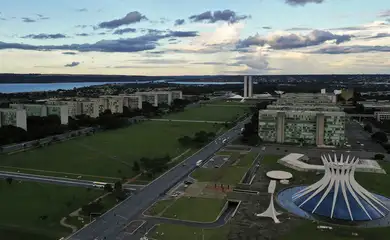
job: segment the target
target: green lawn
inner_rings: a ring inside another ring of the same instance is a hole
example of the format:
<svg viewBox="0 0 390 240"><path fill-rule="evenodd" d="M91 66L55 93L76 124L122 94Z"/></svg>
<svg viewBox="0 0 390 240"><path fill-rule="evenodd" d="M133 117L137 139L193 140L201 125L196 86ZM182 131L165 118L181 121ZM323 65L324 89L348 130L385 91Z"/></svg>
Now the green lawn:
<svg viewBox="0 0 390 240"><path fill-rule="evenodd" d="M0 239L12 240L31 239L37 240L58 239L69 234L71 230L61 226L59 223L62 217L66 216L73 211L99 197L104 192L95 190L89 190L82 188L59 186L47 184L24 182L20 183L15 180L10 185L3 180L0 183L1 198L0 196ZM41 221L40 216L47 216L47 219Z"/></svg>
<svg viewBox="0 0 390 240"><path fill-rule="evenodd" d="M176 200L174 204L167 208L162 215L163 217L194 221L205 222L212 222L216 220L222 209L227 200L223 199L199 198L189 197L183 197Z"/></svg>
<svg viewBox="0 0 390 240"><path fill-rule="evenodd" d="M207 106L196 107L185 110L184 112L174 113L165 116L163 117L167 119L186 120L194 120L215 121L230 121L234 120L238 117L240 117L250 110L249 108L239 107L233 107L213 106L209 106L205 105Z"/></svg>
<svg viewBox="0 0 390 240"><path fill-rule="evenodd" d="M228 105L238 106L249 107L256 104L255 102L247 101L243 102L237 101L221 100L217 100L219 101L212 101L207 103L207 105L223 105L230 106Z"/></svg>
<svg viewBox="0 0 390 240"><path fill-rule="evenodd" d="M98 133L93 136L79 138L42 148L11 155L2 155L0 161L0 166L10 166L15 168L9 170L15 171L19 168L35 169L60 172L64 175L71 173L78 175L90 175L89 178L114 177L119 178L124 177L128 178L134 176L132 169L132 163L142 157L159 157L169 154L172 158L178 156L187 149L179 145L177 139L182 136L191 136L200 130L217 132L221 127L205 123L194 123L160 122L149 121L121 129ZM35 172L41 174L53 175L53 173L47 172Z"/></svg>
<svg viewBox="0 0 390 240"><path fill-rule="evenodd" d="M217 155L230 155L229 162L236 162L236 165L230 165L227 163L220 168L199 168L194 171L191 176L199 181L204 182L210 182L234 185L238 184L252 164L257 155L256 153L250 152L245 154L241 154L238 152L232 152L222 151L215 154Z"/></svg>
<svg viewBox="0 0 390 240"><path fill-rule="evenodd" d="M224 240L228 239L229 229L228 225L219 228L213 229L203 229L185 226L181 225L161 224L151 233L148 235L154 239L159 240Z"/></svg>
<svg viewBox="0 0 390 240"><path fill-rule="evenodd" d="M161 200L157 202L148 209L147 214L150 215L155 216L160 214L174 202L174 200L170 200L172 199L168 200Z"/></svg>

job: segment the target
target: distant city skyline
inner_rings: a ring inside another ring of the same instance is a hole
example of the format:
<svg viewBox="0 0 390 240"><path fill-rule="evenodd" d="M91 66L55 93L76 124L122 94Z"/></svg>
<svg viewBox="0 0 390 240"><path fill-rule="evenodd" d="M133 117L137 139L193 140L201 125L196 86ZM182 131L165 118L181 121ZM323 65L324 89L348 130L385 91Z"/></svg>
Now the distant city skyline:
<svg viewBox="0 0 390 240"><path fill-rule="evenodd" d="M42 0L14 0L0 2L0 73L84 74L155 75L275 74L390 74L390 8L387 0L253 0L249 1L217 0L213 1L145 0L141 1L117 0L106 1L86 0L77 1L73 0L62 1Z"/></svg>

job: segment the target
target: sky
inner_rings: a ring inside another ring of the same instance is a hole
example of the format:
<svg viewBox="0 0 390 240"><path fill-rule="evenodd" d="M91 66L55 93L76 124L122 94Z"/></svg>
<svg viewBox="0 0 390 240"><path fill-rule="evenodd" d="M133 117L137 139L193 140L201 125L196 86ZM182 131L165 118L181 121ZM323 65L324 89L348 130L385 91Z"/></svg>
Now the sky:
<svg viewBox="0 0 390 240"><path fill-rule="evenodd" d="M263 75L286 74L390 74L390 0L200 0L194 1L184 0L68 0L64 1L42 0L14 0L0 2L0 73L84 74L135 75L229 75L244 74Z"/></svg>

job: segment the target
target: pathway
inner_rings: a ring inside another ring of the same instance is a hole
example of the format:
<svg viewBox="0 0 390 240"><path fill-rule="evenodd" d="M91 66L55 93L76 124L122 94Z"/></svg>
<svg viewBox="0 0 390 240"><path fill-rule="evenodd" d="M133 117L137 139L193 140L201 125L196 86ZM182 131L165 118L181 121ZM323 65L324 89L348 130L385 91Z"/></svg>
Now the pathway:
<svg viewBox="0 0 390 240"><path fill-rule="evenodd" d="M196 120L188 120L172 119L149 119L152 121L156 121L173 122L181 122L198 123L210 123L223 124L226 122L222 121L212 121Z"/></svg>
<svg viewBox="0 0 390 240"><path fill-rule="evenodd" d="M66 221L66 217L63 217L60 222L60 224L64 227L72 229L72 233L76 232L78 229L76 226L68 224L64 221Z"/></svg>

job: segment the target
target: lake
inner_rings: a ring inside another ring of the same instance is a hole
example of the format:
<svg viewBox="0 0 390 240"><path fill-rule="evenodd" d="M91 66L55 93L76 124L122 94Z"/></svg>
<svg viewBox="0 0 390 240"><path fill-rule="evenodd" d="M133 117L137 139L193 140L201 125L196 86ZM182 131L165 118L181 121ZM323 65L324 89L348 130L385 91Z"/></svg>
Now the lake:
<svg viewBox="0 0 390 240"><path fill-rule="evenodd" d="M49 91L55 91L59 89L69 90L69 89L86 87L90 86L94 86L108 84L117 84L136 83L140 84L149 83L152 81L133 81L131 82L80 82L74 83L76 82L62 83L39 83L17 84L0 84L0 93L11 93L26 92ZM162 80L156 80L152 82L159 83L166 82L170 84L191 85L214 85L235 84L242 84L242 82L184 82L178 81L174 82Z"/></svg>

